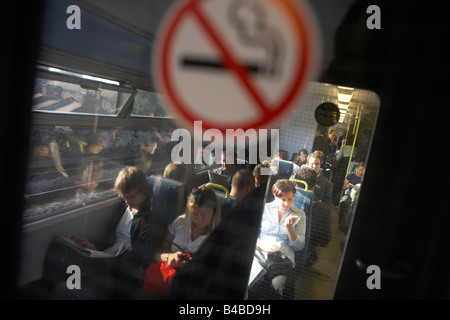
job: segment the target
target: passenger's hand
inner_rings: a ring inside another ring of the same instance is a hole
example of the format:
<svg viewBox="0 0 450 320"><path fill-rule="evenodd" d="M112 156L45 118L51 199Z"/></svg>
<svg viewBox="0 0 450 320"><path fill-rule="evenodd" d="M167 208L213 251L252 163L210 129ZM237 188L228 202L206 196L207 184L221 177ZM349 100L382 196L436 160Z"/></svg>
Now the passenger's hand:
<svg viewBox="0 0 450 320"><path fill-rule="evenodd" d="M292 227L297 220L299 218L296 216L292 216L286 219L286 221L285 225L288 229L288 227Z"/></svg>
<svg viewBox="0 0 450 320"><path fill-rule="evenodd" d="M88 240L86 238L79 236L73 236L72 239L75 243L82 247L87 248L92 250L96 250L96 246Z"/></svg>
<svg viewBox="0 0 450 320"><path fill-rule="evenodd" d="M182 253L181 251L177 251L177 252L169 254L168 260L168 264L174 268L177 268L182 266L182 265L187 262L181 259L180 259L179 255L183 254Z"/></svg>

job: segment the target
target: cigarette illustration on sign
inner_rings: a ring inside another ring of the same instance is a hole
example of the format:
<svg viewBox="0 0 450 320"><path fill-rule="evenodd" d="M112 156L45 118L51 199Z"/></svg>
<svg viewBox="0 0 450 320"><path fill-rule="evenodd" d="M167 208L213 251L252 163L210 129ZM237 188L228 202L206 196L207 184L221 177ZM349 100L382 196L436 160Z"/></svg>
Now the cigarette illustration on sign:
<svg viewBox="0 0 450 320"><path fill-rule="evenodd" d="M228 14L231 28L231 32L236 32L239 40L243 46L253 47L255 51L262 51L263 55L263 59L255 59L254 55L243 59L242 66L252 73L260 73L267 76L273 77L280 72L280 59L282 59L282 52L283 46L279 43L281 40L280 34L276 31L276 26L270 26L267 22L267 14L264 7L258 2L254 1L251 2L247 1L234 0L231 4ZM199 56L184 56L181 62L185 67L202 68L210 68L218 71L222 71L226 70L225 63L217 59L217 57Z"/></svg>

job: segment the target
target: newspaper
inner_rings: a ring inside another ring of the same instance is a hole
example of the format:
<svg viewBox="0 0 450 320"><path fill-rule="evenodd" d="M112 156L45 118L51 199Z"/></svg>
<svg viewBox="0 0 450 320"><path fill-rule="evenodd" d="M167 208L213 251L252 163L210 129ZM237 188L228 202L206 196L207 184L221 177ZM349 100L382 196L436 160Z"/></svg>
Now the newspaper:
<svg viewBox="0 0 450 320"><path fill-rule="evenodd" d="M109 248L103 251L94 250L83 247L74 242L73 240L65 236L57 235L55 238L55 240L66 244L74 249L81 254L88 257L97 258L107 258L116 257L122 254L126 249L124 242L118 242Z"/></svg>

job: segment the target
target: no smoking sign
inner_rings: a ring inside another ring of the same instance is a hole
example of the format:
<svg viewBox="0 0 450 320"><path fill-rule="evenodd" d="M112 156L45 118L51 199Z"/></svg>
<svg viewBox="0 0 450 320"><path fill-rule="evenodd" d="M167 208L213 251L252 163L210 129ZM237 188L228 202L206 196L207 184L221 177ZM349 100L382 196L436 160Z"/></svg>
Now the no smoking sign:
<svg viewBox="0 0 450 320"><path fill-rule="evenodd" d="M223 131L236 128L248 129L268 128L277 124L296 104L316 71L318 63L318 34L312 12L301 2L294 0L180 0L172 6L160 27L157 37L153 62L156 84L159 90L163 94L172 113L180 119L183 124L191 130L195 121L202 121L203 129L215 128Z"/></svg>

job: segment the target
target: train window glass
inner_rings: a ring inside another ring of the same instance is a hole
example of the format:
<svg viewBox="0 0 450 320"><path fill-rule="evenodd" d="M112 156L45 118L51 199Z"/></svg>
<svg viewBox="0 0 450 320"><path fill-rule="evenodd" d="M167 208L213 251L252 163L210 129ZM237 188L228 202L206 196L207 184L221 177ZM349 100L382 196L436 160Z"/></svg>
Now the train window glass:
<svg viewBox="0 0 450 320"><path fill-rule="evenodd" d="M170 161L170 153L166 153L165 159L156 160L147 154L148 149L157 144L157 148L164 151L166 143L159 132L169 132L168 128L136 129L126 129L119 127L102 128L75 126L35 126L31 128L30 140L31 144L28 167L25 200L24 223L35 221L118 196L113 189L114 181L120 169L127 165L136 166L144 170L147 175L162 174L164 163Z"/></svg>
<svg viewBox="0 0 450 320"><path fill-rule="evenodd" d="M273 167L272 184L282 178L310 181L307 191L296 192L293 203L305 211L305 247L294 254L296 266L293 273L288 274L288 285L284 292L284 298L289 299L314 300L332 299L347 241L351 234L352 221L355 214L360 192L364 192L363 187L363 180L370 147L375 128L381 102L375 92L321 83L311 83L309 89L298 107L292 110L292 115L279 126L279 159ZM257 298L268 299L277 298L269 280L271 273L266 274L249 291L249 299ZM266 236L259 244L261 248L272 249L274 244L279 248L287 249L276 238L272 244L269 231ZM307 167L318 172L316 181L309 180ZM287 163L298 172L297 176L283 169ZM310 213L307 199L310 195L313 202ZM296 189L305 189L305 184L297 182ZM263 218L262 229L268 221ZM303 152L310 157L300 157ZM288 250L282 253L289 257ZM256 276L252 273L250 281Z"/></svg>
<svg viewBox="0 0 450 320"><path fill-rule="evenodd" d="M157 93L141 90L137 90L137 93L134 99L133 109L131 114L135 116L146 116L153 117L172 118L171 113L167 109L162 95Z"/></svg>
<svg viewBox="0 0 450 320"><path fill-rule="evenodd" d="M131 94L105 88L98 82L73 83L65 81L55 80L37 77L35 81L35 90L33 95L32 106L32 111L42 111L56 113L82 113L104 115L117 115L124 105ZM88 75L83 77L88 80Z"/></svg>
<svg viewBox="0 0 450 320"><path fill-rule="evenodd" d="M64 114L49 118L56 123L35 122L31 130L29 159L23 220L25 226L48 221L55 217L52 227L31 230L23 236L26 250L45 254L45 247L55 234L89 234L93 237L101 237L97 216L110 217L111 206L102 209L103 203L108 203L118 198L113 185L119 171L128 164L142 168L148 177L162 176L166 162L171 161L171 152L177 141L171 141L171 133L176 127L161 124L164 119L147 118L145 113L151 113L147 110L124 120L115 117L106 125L102 125L101 117L85 115L81 118L97 119L90 125L85 121L68 124ZM309 154L324 147L323 152L327 155L320 159L320 176L329 182L328 198L319 192L325 187L316 187L323 182L317 182L313 190L315 201L309 214L305 219L309 237L297 263L302 275L294 273L287 299L332 299L338 277L346 241L351 234L351 225L360 192L364 192L358 164L367 160L379 110L380 102L377 95L370 91L312 82L299 106L292 109L292 115L279 125L279 141L278 166L273 165L277 161L271 161L272 169L278 171L271 177L273 184L282 174L280 159L291 165L292 170L285 178L296 178L291 175L304 166L313 166L298 159L303 149ZM185 204L186 191L209 182L208 168L222 166L212 161L213 155L203 155L203 162L186 166L188 176L183 185L184 191L162 193L162 180L156 177L152 180L158 193L151 198L172 219L183 210L176 211L171 207ZM23 281L39 277L42 269L31 268L35 253L22 256ZM158 152L165 151L165 159L160 162L147 154L155 141ZM354 175L351 179L351 188L344 190L343 186L350 174ZM271 291L263 285L256 287L258 294ZM203 149L199 146L199 150L192 150L192 159L196 159ZM337 107L339 111L323 108L325 102ZM61 216L77 223L58 222ZM273 200L269 187L265 202ZM327 141L321 148L317 138L321 137ZM142 91L136 95L141 95L144 101L148 94ZM162 106L161 99L157 96L155 105ZM43 248L36 248L37 243L44 243ZM253 298L254 291L249 290L249 298ZM209 141L203 141L203 147L209 146ZM270 295L262 297L270 299L274 297ZM317 214L317 208L323 209ZM102 218L103 224L108 218Z"/></svg>

